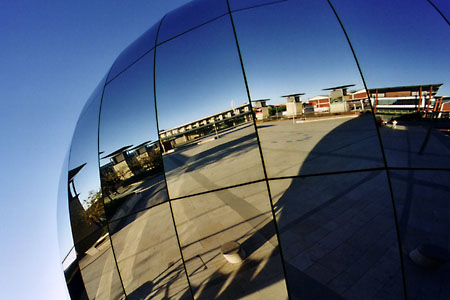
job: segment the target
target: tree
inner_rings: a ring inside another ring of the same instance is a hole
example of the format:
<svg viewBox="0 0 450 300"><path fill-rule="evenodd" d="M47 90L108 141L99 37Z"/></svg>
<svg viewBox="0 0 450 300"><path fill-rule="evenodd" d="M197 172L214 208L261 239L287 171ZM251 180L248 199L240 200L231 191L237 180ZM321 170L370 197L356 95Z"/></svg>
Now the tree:
<svg viewBox="0 0 450 300"><path fill-rule="evenodd" d="M88 200L84 200L86 209L81 211L82 216L86 222L90 225L95 224L99 226L102 226L106 224L106 219L104 213L104 206L102 198L102 194L100 190L96 191L93 190L89 192Z"/></svg>

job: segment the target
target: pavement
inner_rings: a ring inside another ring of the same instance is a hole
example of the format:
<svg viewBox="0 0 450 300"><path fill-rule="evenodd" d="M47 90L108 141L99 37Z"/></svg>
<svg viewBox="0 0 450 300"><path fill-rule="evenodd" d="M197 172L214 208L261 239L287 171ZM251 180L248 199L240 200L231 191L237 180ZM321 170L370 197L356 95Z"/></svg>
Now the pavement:
<svg viewBox="0 0 450 300"><path fill-rule="evenodd" d="M277 222L273 222L269 192L265 180L259 148L253 126L244 125L220 135L218 139L178 148L174 152L163 156L170 198L180 198L171 202L182 253L181 257L170 211L170 205L161 198L162 189L150 189L159 183L142 184L143 202L134 196L120 213L118 219L110 224L112 242L125 289L132 299L190 299L189 279L195 299L287 299L286 283L293 299L403 299L401 263L393 205L383 161L374 122L369 115L330 118L308 122L277 121L258 123L258 132L272 196ZM413 264L407 256L410 251L428 241L449 246L449 171L391 170L395 207L398 218L408 293L411 298L450 299L450 271L446 265L434 270L425 270ZM423 155L416 154L417 148L427 131L426 127L395 131L391 128L380 128L389 164L407 167L428 165L446 153L446 139L433 131ZM107 247L94 256L86 256L79 262L91 299L118 299L121 288L111 249ZM227 262L219 250L228 241L238 241L248 255L244 263L235 265ZM133 207L146 208L155 205L136 214ZM281 260L282 255L285 261L286 281Z"/></svg>

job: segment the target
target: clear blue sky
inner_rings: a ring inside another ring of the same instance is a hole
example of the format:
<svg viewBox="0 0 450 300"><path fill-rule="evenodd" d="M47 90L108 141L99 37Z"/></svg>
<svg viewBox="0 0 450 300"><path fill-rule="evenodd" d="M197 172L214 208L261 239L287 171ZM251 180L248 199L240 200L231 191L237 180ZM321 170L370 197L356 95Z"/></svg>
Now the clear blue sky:
<svg viewBox="0 0 450 300"><path fill-rule="evenodd" d="M119 53L130 43L166 13L188 1L19 1L0 1L0 60L1 142L2 171L0 176L2 208L0 212L0 286L3 299L64 299L65 291L57 244L56 217L56 198L61 166L79 114L85 102ZM307 92L306 98L318 94L332 82L337 85L353 83L362 88L351 54L334 17L325 2L312 1L316 3L295 9L288 3L276 7L268 7L236 13L235 20L250 87L253 98L272 98L274 103L282 102L279 96L288 93ZM336 8L346 26L362 67L369 88L373 87L428 83L444 83L440 95L450 95L450 28L425 0L400 1L382 0L366 1L334 0ZM227 77L223 70L233 72L240 67L237 58L229 55L225 48L234 38L226 33L216 34L207 31L217 50L204 57L203 62L211 73L196 72L188 60L158 65L171 84L156 91L161 98L177 99L177 89L184 89L183 101L204 96L208 89L215 88L217 96L224 90L233 90L222 99L219 110L228 108L232 98L237 106L245 100L245 92L239 82L242 78ZM183 48L182 38L161 47L161 58ZM184 53L195 59L198 49L213 46L200 44ZM169 74L176 64L186 69L185 73ZM450 4L441 0L436 2L448 13ZM168 113L162 128L174 125ZM197 84L200 75L209 80L207 85ZM194 111L186 111L192 118L196 118ZM160 104L162 116L166 102ZM218 56L220 65L212 65ZM212 26L197 32L213 30Z"/></svg>
<svg viewBox="0 0 450 300"><path fill-rule="evenodd" d="M6 1L0 1L0 98L2 116L0 120L2 169L0 180L2 208L0 212L0 286L2 299L65 299L65 285L60 264L56 225L56 200L59 177L65 153L68 148L78 115L87 99L120 52L130 43L167 12L187 2L182 0L158 1Z"/></svg>

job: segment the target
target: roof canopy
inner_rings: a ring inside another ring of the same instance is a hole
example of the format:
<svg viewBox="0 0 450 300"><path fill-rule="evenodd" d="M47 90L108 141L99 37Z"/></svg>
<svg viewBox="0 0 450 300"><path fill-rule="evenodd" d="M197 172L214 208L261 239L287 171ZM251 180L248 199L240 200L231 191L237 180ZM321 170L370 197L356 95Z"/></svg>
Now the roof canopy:
<svg viewBox="0 0 450 300"><path fill-rule="evenodd" d="M255 100L252 100L252 102L263 102L271 100L269 99L259 99Z"/></svg>
<svg viewBox="0 0 450 300"><path fill-rule="evenodd" d="M420 85L400 86L393 87L373 88L368 91L372 93L377 91L380 93L392 92L409 91L419 91L421 87L423 91L428 91L432 87L434 93L436 93L441 86L444 85L441 83L437 83L439 84L428 84Z"/></svg>
<svg viewBox="0 0 450 300"><path fill-rule="evenodd" d="M127 145L129 146L125 146L105 156L100 159L110 158L108 157L113 157L123 152L133 146L134 145Z"/></svg>
<svg viewBox="0 0 450 300"><path fill-rule="evenodd" d="M282 97L287 97L285 98L289 97L298 96L305 95L305 93L295 93L297 94L293 94L281 96Z"/></svg>
<svg viewBox="0 0 450 300"><path fill-rule="evenodd" d="M86 164L87 163L83 163L83 164L77 167L70 170L69 169L68 175L68 179L69 181L78 174L81 170Z"/></svg>
<svg viewBox="0 0 450 300"><path fill-rule="evenodd" d="M355 86L355 84L351 84L349 85L345 85L333 87L322 89L325 90L334 90L341 89L345 89L349 87Z"/></svg>
<svg viewBox="0 0 450 300"><path fill-rule="evenodd" d="M134 150L142 147L143 146L152 142L153 141L149 140L147 141L142 143L130 149L127 150Z"/></svg>

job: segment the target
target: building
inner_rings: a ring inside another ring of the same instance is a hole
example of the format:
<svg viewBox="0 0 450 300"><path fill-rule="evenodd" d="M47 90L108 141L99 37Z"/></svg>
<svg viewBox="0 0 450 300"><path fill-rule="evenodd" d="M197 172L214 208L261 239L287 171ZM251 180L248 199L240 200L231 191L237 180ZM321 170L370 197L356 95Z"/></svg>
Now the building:
<svg viewBox="0 0 450 300"><path fill-rule="evenodd" d="M295 93L297 94L284 95L283 98L286 98L286 116L290 117L294 117L303 114L303 106L302 102L301 97L305 93Z"/></svg>
<svg viewBox="0 0 450 300"><path fill-rule="evenodd" d="M349 84L351 85L345 85L332 87L323 89L325 91L329 91L330 107L330 112L333 113L340 113L349 111L348 102L349 99L348 88L354 86L354 84Z"/></svg>
<svg viewBox="0 0 450 300"><path fill-rule="evenodd" d="M330 98L327 96L322 96L318 95L320 96L315 96L309 99L308 98L307 104L311 105L313 107L314 111L315 114L328 113L330 113Z"/></svg>
<svg viewBox="0 0 450 300"><path fill-rule="evenodd" d="M253 117L251 109L249 105L241 105L241 106L196 120L192 122L167 130L163 130L159 133L162 146L164 152L171 150L178 146L194 141L209 135L214 135L217 137L219 132L238 126L240 124L252 121ZM268 116L268 111L266 107L264 107L267 114Z"/></svg>
<svg viewBox="0 0 450 300"><path fill-rule="evenodd" d="M261 99L257 100L252 100L256 118L258 120L263 120L268 118L269 116L269 107L268 107L266 102L270 100L271 99Z"/></svg>
<svg viewBox="0 0 450 300"><path fill-rule="evenodd" d="M376 113L383 114L399 115L424 112L427 113L437 109L437 105L438 103L435 98L439 89L442 85L442 83L438 84L430 84L418 85L402 86L378 88L369 89L369 93Z"/></svg>

